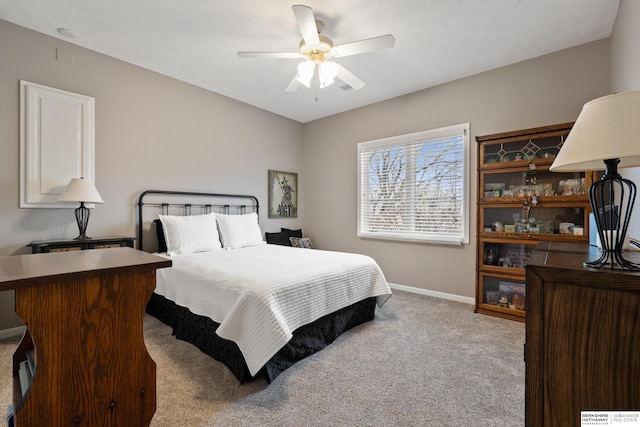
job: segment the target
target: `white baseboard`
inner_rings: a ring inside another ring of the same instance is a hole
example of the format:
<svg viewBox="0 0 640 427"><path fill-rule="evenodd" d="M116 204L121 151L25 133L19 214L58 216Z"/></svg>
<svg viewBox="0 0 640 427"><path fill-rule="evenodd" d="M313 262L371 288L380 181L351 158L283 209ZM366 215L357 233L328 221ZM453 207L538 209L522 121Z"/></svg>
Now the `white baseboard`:
<svg viewBox="0 0 640 427"><path fill-rule="evenodd" d="M419 294L427 296L445 299L475 305L475 299L467 297L435 291L429 290L397 284L389 283L389 286L393 289L397 289L403 291Z"/></svg>
<svg viewBox="0 0 640 427"><path fill-rule="evenodd" d="M12 328L1 330L0 331L0 340L3 339L11 338L17 336L22 336L26 330L26 326L21 326L19 327Z"/></svg>

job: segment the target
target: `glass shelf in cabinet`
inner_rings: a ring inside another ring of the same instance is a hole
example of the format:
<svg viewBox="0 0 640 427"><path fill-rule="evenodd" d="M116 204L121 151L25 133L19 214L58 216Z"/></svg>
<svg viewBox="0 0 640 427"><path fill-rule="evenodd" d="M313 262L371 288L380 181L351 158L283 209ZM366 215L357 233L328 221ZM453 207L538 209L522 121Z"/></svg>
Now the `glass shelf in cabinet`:
<svg viewBox="0 0 640 427"><path fill-rule="evenodd" d="M483 275L482 280L482 303L487 305L501 308L521 311L525 311L526 295L526 285L523 280L506 277Z"/></svg>
<svg viewBox="0 0 640 427"><path fill-rule="evenodd" d="M487 268L501 270L512 270L516 269L523 270L528 262L537 243L522 243L506 241L489 240L481 242L483 255L482 260L482 267Z"/></svg>

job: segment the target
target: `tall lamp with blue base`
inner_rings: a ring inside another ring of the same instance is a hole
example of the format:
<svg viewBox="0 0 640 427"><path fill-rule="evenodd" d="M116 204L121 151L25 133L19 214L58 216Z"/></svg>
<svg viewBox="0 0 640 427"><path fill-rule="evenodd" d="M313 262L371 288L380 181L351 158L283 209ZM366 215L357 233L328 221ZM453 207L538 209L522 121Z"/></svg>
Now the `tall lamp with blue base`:
<svg viewBox="0 0 640 427"><path fill-rule="evenodd" d="M580 114L549 170L560 172L592 170L600 170L605 166L605 172L601 179L593 183L589 189L589 198L601 244L601 251L598 259L584 263L585 267L631 270L640 270L640 264L634 263L624 258L625 241L636 196L636 186L631 180L623 178L618 172L618 168L640 166L640 91L630 91L598 98L585 104Z"/></svg>

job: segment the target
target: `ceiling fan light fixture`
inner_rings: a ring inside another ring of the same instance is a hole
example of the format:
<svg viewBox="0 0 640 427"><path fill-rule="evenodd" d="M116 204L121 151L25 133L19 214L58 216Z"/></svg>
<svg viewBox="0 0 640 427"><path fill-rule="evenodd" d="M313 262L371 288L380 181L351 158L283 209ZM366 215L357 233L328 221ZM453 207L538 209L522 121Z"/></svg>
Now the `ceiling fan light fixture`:
<svg viewBox="0 0 640 427"><path fill-rule="evenodd" d="M320 87L323 88L327 87L333 84L338 72L338 68L335 62L330 61L326 61L319 64L318 69Z"/></svg>
<svg viewBox="0 0 640 427"><path fill-rule="evenodd" d="M353 89L360 89L365 86L365 82L360 79L340 64L329 60L334 57L339 58L393 47L395 43L394 37L389 34L335 46L332 40L327 36L320 34L324 27L324 23L315 19L313 11L310 7L300 4L291 6L302 36L297 52L238 52L239 57L275 58L294 59L303 58L305 62L298 64L298 71L285 89L286 92L294 92L302 85L311 88L311 80L315 77L315 85L318 89L330 86L336 78L343 82Z"/></svg>
<svg viewBox="0 0 640 427"><path fill-rule="evenodd" d="M302 61L298 66L298 72L296 77L299 82L307 87L310 87L311 80L314 74L315 68L315 64L311 61Z"/></svg>

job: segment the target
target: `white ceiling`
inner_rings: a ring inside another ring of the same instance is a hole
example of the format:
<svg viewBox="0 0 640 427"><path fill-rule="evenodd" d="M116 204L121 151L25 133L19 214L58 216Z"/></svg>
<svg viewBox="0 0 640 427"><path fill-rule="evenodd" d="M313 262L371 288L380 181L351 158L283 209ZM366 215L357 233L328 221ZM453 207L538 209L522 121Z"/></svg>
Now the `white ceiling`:
<svg viewBox="0 0 640 427"><path fill-rule="evenodd" d="M609 37L618 11L619 0L302 0L298 3L291 0L0 0L0 19L58 38L212 91L303 123L563 49ZM342 81L322 90L302 87L293 93L283 91L295 74L298 60L238 58L237 51L296 52L301 36L291 8L292 4L303 4L312 7L316 17L325 23L323 34L331 38L336 45L391 33L396 39L395 48L336 59L367 84L363 89L345 90ZM75 32L76 38L67 38L57 32L57 28L66 28Z"/></svg>

